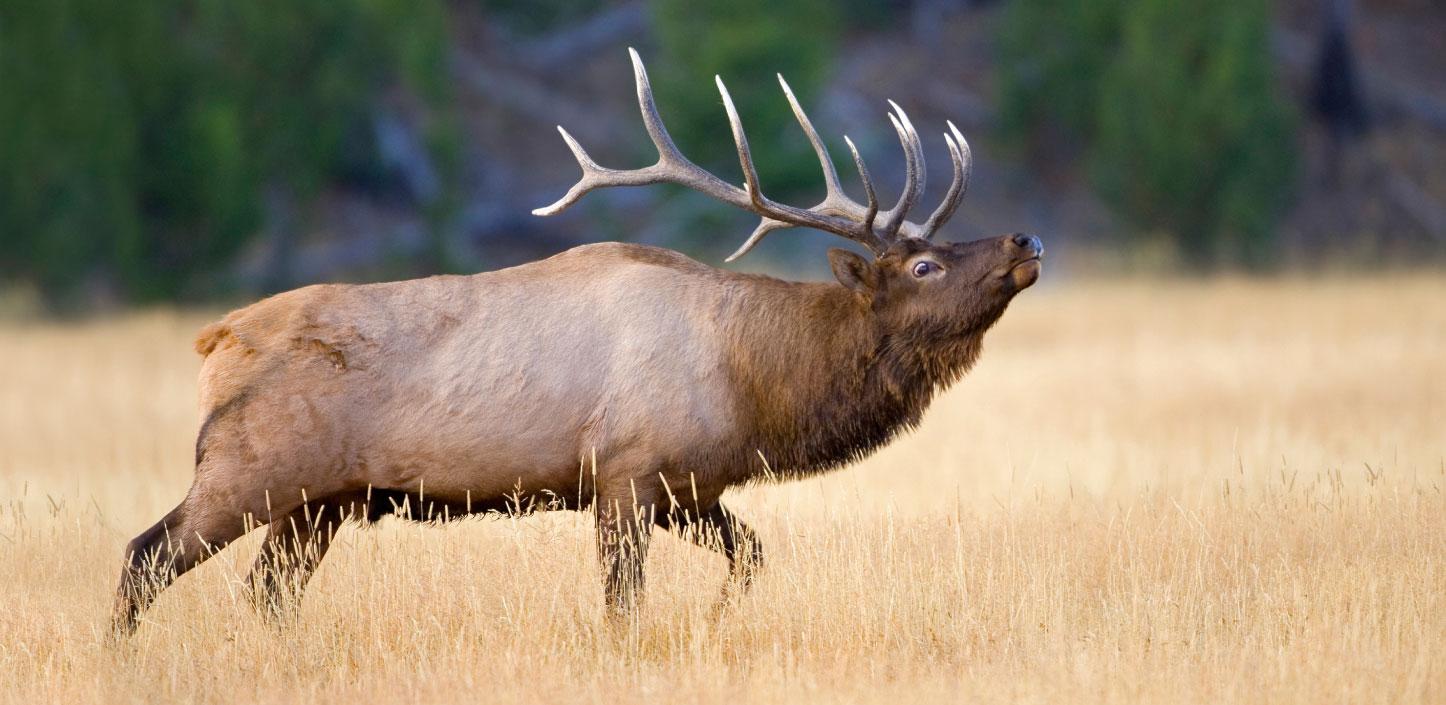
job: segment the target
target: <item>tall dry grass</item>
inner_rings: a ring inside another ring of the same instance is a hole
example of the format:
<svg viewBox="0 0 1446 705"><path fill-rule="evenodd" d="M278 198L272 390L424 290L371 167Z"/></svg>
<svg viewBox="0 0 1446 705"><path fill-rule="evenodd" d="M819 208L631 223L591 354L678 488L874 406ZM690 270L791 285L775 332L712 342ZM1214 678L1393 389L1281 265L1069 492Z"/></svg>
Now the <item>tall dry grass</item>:
<svg viewBox="0 0 1446 705"><path fill-rule="evenodd" d="M255 619L239 588L257 546L255 537L234 546L166 591L131 643L106 648L105 629L123 544L176 503L189 483L196 362L187 342L202 317L161 312L79 325L5 325L0 338L0 702L363 702L518 701L885 702L1444 702L1446 686L1446 279L1417 276L1326 281L1076 284L1026 293L991 335L977 371L937 403L920 430L856 467L806 483L738 490L729 501L762 532L771 560L754 591L716 619L709 610L725 573L720 558L662 536L654 542L646 607L637 629L616 633L603 620L588 518L569 514L470 521L440 529L385 522L372 530L345 529L292 623L277 629Z"/></svg>

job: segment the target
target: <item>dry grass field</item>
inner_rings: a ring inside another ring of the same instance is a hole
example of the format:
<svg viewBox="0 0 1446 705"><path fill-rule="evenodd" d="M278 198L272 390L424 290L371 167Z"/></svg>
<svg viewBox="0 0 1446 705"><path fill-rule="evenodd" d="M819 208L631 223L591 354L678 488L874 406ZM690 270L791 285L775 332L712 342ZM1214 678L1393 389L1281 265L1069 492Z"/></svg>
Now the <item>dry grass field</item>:
<svg viewBox="0 0 1446 705"><path fill-rule="evenodd" d="M1025 293L991 335L977 370L935 404L921 429L858 466L808 482L737 490L730 504L760 529L771 559L755 590L716 618L710 610L725 571L722 559L661 534L654 543L646 608L636 628L613 631L603 617L588 517L568 514L473 520L438 529L386 521L369 530L347 529L316 577L294 622L277 628L256 620L240 589L259 537L235 545L166 591L129 644L108 648L104 634L123 545L177 502L190 482L197 361L188 341L205 316L154 311L87 324L0 324L0 703L255 702L874 702L1443 703L1446 692L1446 276L1414 275L1326 280L1068 283Z"/></svg>

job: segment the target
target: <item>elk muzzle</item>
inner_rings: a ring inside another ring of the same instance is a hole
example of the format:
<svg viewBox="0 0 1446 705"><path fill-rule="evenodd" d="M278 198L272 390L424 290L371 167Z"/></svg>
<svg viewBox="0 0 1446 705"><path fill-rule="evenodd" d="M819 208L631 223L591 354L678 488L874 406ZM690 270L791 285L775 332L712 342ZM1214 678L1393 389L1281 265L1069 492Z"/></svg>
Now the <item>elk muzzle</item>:
<svg viewBox="0 0 1446 705"><path fill-rule="evenodd" d="M1015 259L1007 275L1015 291L1023 290L1036 282L1042 271L1042 259L1044 248L1042 241L1035 235L1015 234L1005 238L1005 245Z"/></svg>

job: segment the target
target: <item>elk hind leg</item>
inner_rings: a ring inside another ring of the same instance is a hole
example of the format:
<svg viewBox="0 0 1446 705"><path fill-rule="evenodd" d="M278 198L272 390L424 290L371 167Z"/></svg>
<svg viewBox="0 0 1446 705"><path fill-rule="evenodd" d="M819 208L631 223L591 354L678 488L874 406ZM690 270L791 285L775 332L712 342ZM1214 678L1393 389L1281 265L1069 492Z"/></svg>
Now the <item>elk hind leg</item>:
<svg viewBox="0 0 1446 705"><path fill-rule="evenodd" d="M304 505L269 524L267 536L248 578L253 604L265 616L276 618L290 612L299 602L304 588L326 554L338 529L349 518L350 504L333 500Z"/></svg>
<svg viewBox="0 0 1446 705"><path fill-rule="evenodd" d="M249 518L244 512L226 508L206 507L198 498L194 487L185 500L158 522L130 542L127 547L113 614L112 630L115 636L127 636L134 632L140 615L176 578L194 568L247 531Z"/></svg>

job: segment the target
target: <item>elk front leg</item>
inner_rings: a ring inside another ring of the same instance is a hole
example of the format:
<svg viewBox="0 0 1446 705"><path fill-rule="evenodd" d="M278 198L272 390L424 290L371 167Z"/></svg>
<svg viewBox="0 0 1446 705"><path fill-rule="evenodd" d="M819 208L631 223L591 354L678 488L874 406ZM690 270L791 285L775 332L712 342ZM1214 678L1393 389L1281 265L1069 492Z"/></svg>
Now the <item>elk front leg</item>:
<svg viewBox="0 0 1446 705"><path fill-rule="evenodd" d="M763 551L755 532L719 502L703 512L701 516L693 516L677 511L659 515L656 522L663 528L679 532L684 538L695 544L719 552L729 560L730 578L724 587L723 597L726 601L736 588L739 594L747 591L763 561Z"/></svg>
<svg viewBox="0 0 1446 705"><path fill-rule="evenodd" d="M599 558L603 574L605 603L611 617L631 614L642 595L644 584L644 566L648 542L654 520L655 502L652 497L638 497L633 492L627 497L597 498L597 538Z"/></svg>

